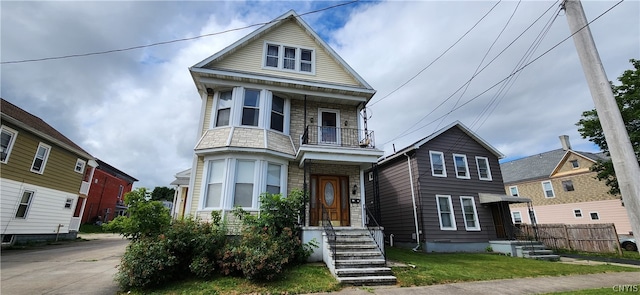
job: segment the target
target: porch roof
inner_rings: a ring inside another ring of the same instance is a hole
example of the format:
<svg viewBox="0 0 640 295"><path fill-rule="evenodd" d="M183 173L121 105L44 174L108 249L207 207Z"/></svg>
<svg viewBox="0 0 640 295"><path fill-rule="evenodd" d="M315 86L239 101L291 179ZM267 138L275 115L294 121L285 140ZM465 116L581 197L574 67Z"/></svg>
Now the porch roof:
<svg viewBox="0 0 640 295"><path fill-rule="evenodd" d="M481 204L495 203L499 202L516 203L525 203L533 201L529 198L513 196L506 195L502 194L480 193L479 194L479 199Z"/></svg>

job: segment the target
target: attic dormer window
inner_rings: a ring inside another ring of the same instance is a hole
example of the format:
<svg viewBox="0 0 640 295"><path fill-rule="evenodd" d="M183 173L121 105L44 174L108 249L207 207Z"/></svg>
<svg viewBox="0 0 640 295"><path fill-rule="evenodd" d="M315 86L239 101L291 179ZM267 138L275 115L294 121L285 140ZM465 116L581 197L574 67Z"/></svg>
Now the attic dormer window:
<svg viewBox="0 0 640 295"><path fill-rule="evenodd" d="M302 48L294 46L271 43L265 43L264 54L264 68L313 74L315 72L314 61L314 49Z"/></svg>

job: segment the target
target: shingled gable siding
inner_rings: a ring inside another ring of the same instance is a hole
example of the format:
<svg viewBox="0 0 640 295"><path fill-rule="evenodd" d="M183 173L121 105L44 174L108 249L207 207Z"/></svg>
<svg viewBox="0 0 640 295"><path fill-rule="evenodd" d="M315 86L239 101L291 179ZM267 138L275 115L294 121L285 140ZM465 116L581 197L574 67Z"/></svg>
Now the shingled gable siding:
<svg viewBox="0 0 640 295"><path fill-rule="evenodd" d="M402 156L385 163L379 167L379 172L378 176L381 217L379 221L384 228L387 239L392 233L394 237L394 242L403 243L414 243L416 242L413 236L415 233L415 225L409 176L408 169L407 158ZM368 203L373 199L373 181L369 181L369 170L365 172L365 191L368 206L373 210L373 204ZM415 178L417 171L415 164L415 160L412 160L412 168Z"/></svg>
<svg viewBox="0 0 640 295"><path fill-rule="evenodd" d="M27 183L37 186L45 187L50 189L73 194L77 196L79 192L83 174L74 171L75 165L79 156L53 143L40 138L25 130L12 125L4 124L18 132L9 160L6 164L1 164L2 174L2 178L10 179L15 181ZM48 157L44 171L41 175L30 171L36 151L40 142L52 146ZM86 161L89 159L82 159Z"/></svg>
<svg viewBox="0 0 640 295"><path fill-rule="evenodd" d="M497 238L490 208L481 205L478 196L479 192L488 193L504 194L504 188L498 158L458 128L453 127L420 147L416 152L416 157L418 161L419 173L414 173L414 180L419 174L420 199L424 226L423 230L425 239L429 242L439 241L462 242L483 242ZM446 171L455 171L453 158L453 154L463 154L467 156L470 175L470 179L462 179L456 178L455 173L448 173L446 178L431 176L429 150L444 152ZM457 227L457 231L446 231L440 230L436 200L436 195L450 195L452 199L453 210ZM459 196L473 196L476 207L481 231L465 231L464 219ZM490 165L492 181L481 180L480 181L475 156L487 157Z"/></svg>

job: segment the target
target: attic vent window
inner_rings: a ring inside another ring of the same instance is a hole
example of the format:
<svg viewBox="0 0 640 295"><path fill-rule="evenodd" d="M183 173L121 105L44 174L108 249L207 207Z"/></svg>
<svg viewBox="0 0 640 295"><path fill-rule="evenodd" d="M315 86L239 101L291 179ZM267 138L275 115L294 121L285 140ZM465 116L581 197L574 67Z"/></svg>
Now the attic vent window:
<svg viewBox="0 0 640 295"><path fill-rule="evenodd" d="M264 52L264 68L303 73L314 74L315 72L315 57L314 50L312 49L272 43L265 43Z"/></svg>

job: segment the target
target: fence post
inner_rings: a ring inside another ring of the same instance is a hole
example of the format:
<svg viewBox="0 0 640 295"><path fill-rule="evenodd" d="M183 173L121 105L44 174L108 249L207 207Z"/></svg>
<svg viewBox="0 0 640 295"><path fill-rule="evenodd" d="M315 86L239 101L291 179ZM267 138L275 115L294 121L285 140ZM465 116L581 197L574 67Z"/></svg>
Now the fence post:
<svg viewBox="0 0 640 295"><path fill-rule="evenodd" d="M617 234L617 230L616 230L614 222L613 224L612 222L611 227L613 230L613 235L616 237L615 242L617 243L615 248L616 248L619 255L620 256L622 256L623 255L620 242L619 243L619 238Z"/></svg>
<svg viewBox="0 0 640 295"><path fill-rule="evenodd" d="M567 226L568 225L564 224L563 223L564 235L568 248L571 250L573 250L573 248L570 241L568 233Z"/></svg>

